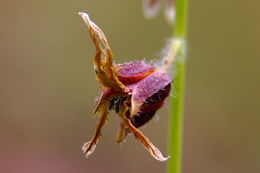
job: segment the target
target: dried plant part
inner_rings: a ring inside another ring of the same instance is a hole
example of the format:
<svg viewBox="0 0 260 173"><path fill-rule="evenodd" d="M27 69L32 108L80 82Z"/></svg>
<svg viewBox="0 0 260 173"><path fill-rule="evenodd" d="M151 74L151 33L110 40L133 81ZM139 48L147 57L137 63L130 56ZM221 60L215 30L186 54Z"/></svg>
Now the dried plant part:
<svg viewBox="0 0 260 173"><path fill-rule="evenodd" d="M101 130L104 125L106 122L108 113L107 106L109 104L105 103L101 106L99 113L100 115L98 123L97 121L95 132L92 139L90 140L92 141L87 142L83 145L82 150L85 153L86 157L87 157L94 152L95 148L96 148L96 144L97 144L101 136Z"/></svg>
<svg viewBox="0 0 260 173"><path fill-rule="evenodd" d="M159 149L154 146L149 140L148 138L144 136L142 132L133 126L130 120L126 118L124 118L124 122L127 126L133 133L135 135L136 139L138 139L143 145L150 153L155 159L161 161L166 161L169 157L170 159L170 156L166 157L163 156Z"/></svg>
<svg viewBox="0 0 260 173"><path fill-rule="evenodd" d="M119 116L120 116L122 120L121 123L125 126L121 126L124 128L122 129L121 129L123 134L122 137L121 142L123 138L124 139L128 133L126 132L129 130L133 133L138 141L142 143L145 148L150 152L151 156L152 156L157 160L161 161L165 161L170 157L164 157L158 148L155 147L143 133L134 126L129 118L130 110L130 106L129 108L130 102L130 100L127 100L123 103L121 111L119 112ZM124 130L126 131L123 132L123 129Z"/></svg>
<svg viewBox="0 0 260 173"><path fill-rule="evenodd" d="M117 135L117 142L120 143L126 138L129 133L133 133L138 141L140 141L143 145L151 154L154 158L160 161L165 161L170 157L164 157L160 151L150 141L138 128L145 124L152 119L158 109L162 107L165 103L165 101L170 92L172 79L166 72L175 55L170 55L164 60L165 62L161 67L157 68L143 61L138 61L121 64L113 64L112 52L106 37L102 30L93 22L90 19L87 13L78 13L83 19L87 26L91 37L96 48L96 54L94 57L94 63L96 75L101 87L101 93L96 102L94 109L93 114L99 114L99 117L94 134L91 140L83 145L82 149L87 157L94 152L96 146L101 136L101 130L106 122L109 111L114 109L121 119L121 121Z"/></svg>
<svg viewBox="0 0 260 173"><path fill-rule="evenodd" d="M93 22L90 19L87 13L85 13L79 12L79 14L82 18L88 27L88 30L96 48L96 56L94 57L95 71L98 79L102 86L106 88L113 88L113 90L122 91L126 90L125 89L124 85L119 81L115 73L115 71L112 63L112 52L109 45L106 37L102 30ZM101 44L105 45L105 49L102 48ZM103 59L102 55L103 56L105 57Z"/></svg>
<svg viewBox="0 0 260 173"><path fill-rule="evenodd" d="M131 134L131 132L127 127L125 124L125 123L120 122L120 125L117 132L117 135L116 139L117 143L121 143L127 136L130 132Z"/></svg>

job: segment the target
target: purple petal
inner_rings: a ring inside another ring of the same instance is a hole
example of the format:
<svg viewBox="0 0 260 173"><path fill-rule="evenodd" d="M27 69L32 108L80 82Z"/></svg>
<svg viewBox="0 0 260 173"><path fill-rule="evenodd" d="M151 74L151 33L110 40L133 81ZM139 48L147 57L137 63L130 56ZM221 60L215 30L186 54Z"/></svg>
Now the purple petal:
<svg viewBox="0 0 260 173"><path fill-rule="evenodd" d="M139 112L140 108L145 102L148 98L152 96L156 93L163 89L169 84L172 82L172 78L165 73L159 72L155 72L148 76L144 79L139 82L138 82L133 91L132 94L131 102L132 104L131 116L135 115Z"/></svg>

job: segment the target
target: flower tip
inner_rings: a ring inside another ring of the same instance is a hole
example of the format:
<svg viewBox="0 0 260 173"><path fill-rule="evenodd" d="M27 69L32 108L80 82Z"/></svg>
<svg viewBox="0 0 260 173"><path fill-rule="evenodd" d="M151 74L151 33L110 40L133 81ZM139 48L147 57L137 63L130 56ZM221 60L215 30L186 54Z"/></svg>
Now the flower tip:
<svg viewBox="0 0 260 173"><path fill-rule="evenodd" d="M78 12L78 15L83 16L90 16L85 12Z"/></svg>
<svg viewBox="0 0 260 173"><path fill-rule="evenodd" d="M170 156L165 157L161 154L155 156L153 155L152 155L155 159L161 162L163 162L167 161L170 157Z"/></svg>
<svg viewBox="0 0 260 173"><path fill-rule="evenodd" d="M159 161L163 162L168 160L170 157L171 156L166 156L168 157L164 157L159 160Z"/></svg>
<svg viewBox="0 0 260 173"><path fill-rule="evenodd" d="M78 12L78 14L82 17L84 21L89 21L90 19L88 13L84 12Z"/></svg>
<svg viewBox="0 0 260 173"><path fill-rule="evenodd" d="M151 153L154 158L159 161L163 162L167 161L170 157L171 156L164 157L160 151L155 152L157 153Z"/></svg>
<svg viewBox="0 0 260 173"><path fill-rule="evenodd" d="M92 154L95 150L96 145L93 145L90 149L91 142L87 142L83 144L85 145L82 146L82 151L85 155L86 158L88 158L88 156Z"/></svg>
<svg viewBox="0 0 260 173"><path fill-rule="evenodd" d="M89 17L88 13L82 12L78 12L78 14L82 17L84 21L89 21Z"/></svg>
<svg viewBox="0 0 260 173"><path fill-rule="evenodd" d="M89 13L83 12L78 12L78 13L82 18L85 23L86 25L87 23L87 26L93 25L88 14Z"/></svg>

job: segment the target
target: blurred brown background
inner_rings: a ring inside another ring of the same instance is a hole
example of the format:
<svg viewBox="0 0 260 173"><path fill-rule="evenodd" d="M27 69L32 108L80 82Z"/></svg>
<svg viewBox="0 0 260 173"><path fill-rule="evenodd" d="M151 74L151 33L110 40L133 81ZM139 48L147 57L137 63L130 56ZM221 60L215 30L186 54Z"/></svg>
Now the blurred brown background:
<svg viewBox="0 0 260 173"><path fill-rule="evenodd" d="M99 0L77 0L73 1L65 0L16 0L12 1L2 0L0 8L0 83L0 173L7 173L55 173L102 173L109 172L118 173L143 172L158 173L165 172L166 163L156 162L133 136L128 137L127 142L121 146L116 144L115 137L119 119L114 113L110 114L109 120L103 131L103 137L94 153L89 159L85 159L81 151L82 144L91 138L97 119L90 116L95 97L98 95L98 84L95 80L92 62L92 57L95 51L85 25L76 12L81 11L87 11L95 22L104 30L109 40L115 56L115 61L120 63L145 58L149 60L160 57L160 50L165 44L166 39L171 35L171 29L163 18L163 14L152 20L143 19L141 1ZM189 10L189 51L186 88L183 171L187 173L260 173L260 138L259 133L260 65L260 16L259 11L260 1L255 0L241 1L243 0L231 1L222 0L214 1L200 0L194 1L190 0ZM167 112L167 107L159 111L159 121L153 120L141 130L166 154Z"/></svg>

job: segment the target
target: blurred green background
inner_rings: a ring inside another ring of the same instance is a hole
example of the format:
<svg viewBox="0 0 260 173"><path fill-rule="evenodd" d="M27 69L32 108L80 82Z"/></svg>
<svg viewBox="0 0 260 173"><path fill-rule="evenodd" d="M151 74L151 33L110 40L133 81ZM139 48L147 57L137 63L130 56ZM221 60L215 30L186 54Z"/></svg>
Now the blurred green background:
<svg viewBox="0 0 260 173"><path fill-rule="evenodd" d="M90 116L94 101L98 93L98 84L94 76L92 60L95 50L82 19L77 15L77 11L87 11L95 22L104 30L108 38L117 63L141 59L145 58L149 61L160 57L160 51L171 34L171 29L164 19L163 14L152 20L143 19L141 1L99 0L44 0L16 0L12 1L2 0L0 8L0 19L1 23L0 34L0 138L0 173L44 173L49 172L72 173L81 173L85 172L98 173L109 172L118 173L143 172L158 173L165 172L166 163L156 162L133 136L127 137L127 142L120 146L116 144L115 138L119 120L116 114L111 113L107 124L103 130L103 136L95 152L89 159L85 159L81 151L82 144L91 138L97 119ZM194 1L190 0L189 10L189 31L188 64L186 84L183 173L260 173L260 128L259 124L260 104L260 57L260 15L259 11L260 1L256 0L241 1L223 0L214 1L200 0ZM168 110L167 106L158 112L159 121L154 118L147 126L140 128L162 152L166 155L167 141L167 114Z"/></svg>

